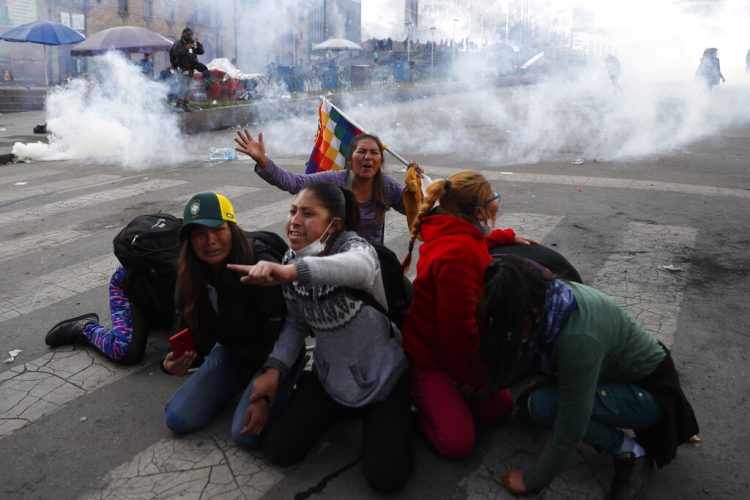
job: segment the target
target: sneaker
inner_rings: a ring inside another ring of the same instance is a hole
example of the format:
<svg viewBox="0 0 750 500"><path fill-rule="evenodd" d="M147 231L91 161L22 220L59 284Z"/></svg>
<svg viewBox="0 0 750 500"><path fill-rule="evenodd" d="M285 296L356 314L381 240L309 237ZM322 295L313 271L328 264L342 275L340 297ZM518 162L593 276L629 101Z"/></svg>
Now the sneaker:
<svg viewBox="0 0 750 500"><path fill-rule="evenodd" d="M84 315L62 321L51 328L45 336L45 342L48 346L53 347L76 344L78 342L84 340L83 333L84 328L90 323L94 323L98 324L99 318L97 314L93 313L89 313Z"/></svg>
<svg viewBox="0 0 750 500"><path fill-rule="evenodd" d="M654 467L653 461L651 457L647 455L637 458L631 453L625 453L613 457L614 465L614 475L610 491L610 500L634 500L640 498L645 491L647 482Z"/></svg>

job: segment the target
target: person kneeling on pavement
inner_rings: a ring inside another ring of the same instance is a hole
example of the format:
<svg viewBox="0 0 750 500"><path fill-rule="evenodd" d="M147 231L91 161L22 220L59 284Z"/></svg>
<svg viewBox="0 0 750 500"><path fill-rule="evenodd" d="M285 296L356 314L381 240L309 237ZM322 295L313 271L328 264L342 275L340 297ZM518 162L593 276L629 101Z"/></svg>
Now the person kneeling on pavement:
<svg viewBox="0 0 750 500"><path fill-rule="evenodd" d="M533 374L545 375L548 381L527 391L519 399L520 411L541 427L552 429L552 434L537 462L527 470L511 469L502 474L502 486L516 494L540 490L561 470L569 456L584 442L613 455L615 472L610 494L611 499L634 499L643 493L654 462L661 468L675 457L677 447L698 433L698 425L692 409L684 394L669 350L648 333L610 297L582 284L548 278L531 262L516 256L505 256L494 263L486 270L482 309L482 330L479 351L488 372L497 387L509 387ZM634 439L620 429L631 429L635 434Z"/></svg>
<svg viewBox="0 0 750 500"><path fill-rule="evenodd" d="M176 434L186 434L203 429L231 402L241 394L234 411L231 427L232 440L240 447L251 449L260 446L264 424L280 409L292 388L303 363L291 361L290 375L281 381L276 400L262 399L252 402L249 398L253 380L275 343L285 315L285 305L280 286L270 287L246 286L240 283L240 277L226 268L228 263L250 265L280 259L284 251L276 251L253 233L247 234L238 227L231 202L219 194L208 192L194 195L185 206L181 234L183 242L179 260L176 292L178 311L178 329L187 327L192 334L197 352L189 350L179 356L173 351L162 361L162 368L171 374L185 376L201 355L207 355L204 361L168 401L165 408L165 424Z"/></svg>
<svg viewBox="0 0 750 500"><path fill-rule="evenodd" d="M355 232L359 225L359 210L352 192L330 183L316 182L307 185L296 196L287 217L286 228L290 248L281 264L262 262L252 266L228 266L243 275L242 282L251 285L276 286L283 284L288 314L278 340L265 362L265 372L254 380L251 401L276 400L294 361L305 348L305 337L312 333L315 337L313 373L304 372L294 394L275 420L270 423L263 453L272 464L285 466L301 461L312 449L325 430L338 422L354 419L362 421L363 437L361 464L364 477L370 486L379 493L391 493L402 487L410 476L414 465L413 424L410 408L410 389L407 376L408 362L402 349L400 331L383 312L387 303L378 254L372 246Z"/></svg>
<svg viewBox="0 0 750 500"><path fill-rule="evenodd" d="M179 233L182 222L171 214L161 213L138 215L123 228L113 240L114 252L120 263L112 275L109 285L111 328L100 324L98 315L93 312L59 322L46 333L44 342L51 347L80 344L94 348L116 363L126 365L133 365L141 363L145 355L149 333L153 331L169 332L174 320L174 298L179 248Z"/></svg>

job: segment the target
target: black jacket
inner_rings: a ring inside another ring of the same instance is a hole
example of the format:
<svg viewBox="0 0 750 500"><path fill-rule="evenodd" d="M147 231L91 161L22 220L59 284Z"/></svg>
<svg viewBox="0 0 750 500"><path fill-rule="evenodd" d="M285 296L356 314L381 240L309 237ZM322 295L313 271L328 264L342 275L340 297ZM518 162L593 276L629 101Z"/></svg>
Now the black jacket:
<svg viewBox="0 0 750 500"><path fill-rule="evenodd" d="M200 42L194 41L192 50L187 48L187 44L181 39L175 41L169 53L170 57L170 64L179 71L189 72L191 74L197 69L200 71L205 71L205 66L198 61L198 55L204 54L203 46Z"/></svg>
<svg viewBox="0 0 750 500"><path fill-rule="evenodd" d="M635 431L637 441L651 454L659 468L669 463L675 457L677 447L699 432L698 424L692 408L681 388L678 375L669 350L662 345L667 355L654 372L644 378L632 383L651 393L658 403L662 410L662 416L657 424L648 428Z"/></svg>
<svg viewBox="0 0 750 500"><path fill-rule="evenodd" d="M225 271L217 282L210 284L217 292L218 315L212 306L208 288L203 291L198 307L201 328L201 332L193 332L197 350L204 357L216 342L220 343L240 366L250 371L255 371L261 368L263 363L273 347L280 331L286 314L286 309L281 286L247 286L239 283L239 275L230 271ZM267 250L263 242L249 238L251 242L256 260L279 261L274 253Z"/></svg>

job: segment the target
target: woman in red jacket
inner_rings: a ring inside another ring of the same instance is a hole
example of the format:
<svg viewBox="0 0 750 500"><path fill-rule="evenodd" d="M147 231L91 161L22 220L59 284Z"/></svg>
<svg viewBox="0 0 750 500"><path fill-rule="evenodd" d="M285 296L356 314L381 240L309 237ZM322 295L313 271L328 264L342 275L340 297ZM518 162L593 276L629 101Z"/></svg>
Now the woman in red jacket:
<svg viewBox="0 0 750 500"><path fill-rule="evenodd" d="M404 267L408 269L415 240L420 234L424 242L420 248L412 301L403 326L404 348L410 358L413 398L418 410L418 425L440 454L453 458L463 457L472 450L474 442L474 416L491 421L500 421L510 414L513 407L509 390L495 391L487 381L487 377L478 357L479 331L477 320L477 306L482 287L485 268L492 260L487 247L508 244L531 244L537 241L516 236L512 229L492 230L500 205L500 196L480 173L459 170L446 179L438 179L428 185L426 198L417 216L413 235Z"/></svg>

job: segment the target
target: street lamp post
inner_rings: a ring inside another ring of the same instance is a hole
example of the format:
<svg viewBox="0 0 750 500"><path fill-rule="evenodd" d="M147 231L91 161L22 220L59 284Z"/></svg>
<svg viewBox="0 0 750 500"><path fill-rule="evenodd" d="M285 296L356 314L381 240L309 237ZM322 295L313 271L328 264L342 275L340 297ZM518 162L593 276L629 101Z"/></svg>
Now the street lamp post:
<svg viewBox="0 0 750 500"><path fill-rule="evenodd" d="M406 23L407 29L406 37L407 55L407 62L411 63L410 62L410 35L411 27L413 23L412 22L408 22Z"/></svg>
<svg viewBox="0 0 750 500"><path fill-rule="evenodd" d="M505 41L506 45L508 43L509 33L509 17L510 5L510 1L509 1L507 2L506 3L506 13L505 34Z"/></svg>
<svg viewBox="0 0 750 500"><path fill-rule="evenodd" d="M434 81L434 44L435 44L434 40L436 29L434 26L430 28L431 34L431 77Z"/></svg>
<svg viewBox="0 0 750 500"><path fill-rule="evenodd" d="M455 70L456 48L456 24L459 20L455 18L452 19L453 25L452 52L452 65Z"/></svg>
<svg viewBox="0 0 750 500"><path fill-rule="evenodd" d="M234 45L234 55L233 59L234 59L233 63L239 67L238 54L238 33L237 10L237 4L238 0L234 0L233 5L234 13L233 17Z"/></svg>

